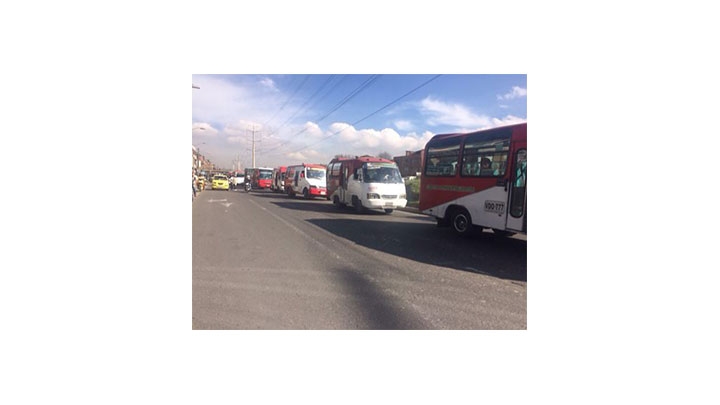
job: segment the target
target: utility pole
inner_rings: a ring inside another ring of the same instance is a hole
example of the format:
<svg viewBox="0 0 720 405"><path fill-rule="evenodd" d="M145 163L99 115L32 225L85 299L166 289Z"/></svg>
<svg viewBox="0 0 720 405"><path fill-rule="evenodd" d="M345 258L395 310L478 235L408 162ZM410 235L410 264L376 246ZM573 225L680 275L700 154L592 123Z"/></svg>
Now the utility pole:
<svg viewBox="0 0 720 405"><path fill-rule="evenodd" d="M233 170L239 172L240 170L241 161L240 158L240 154L238 153L235 159L234 158L232 162L233 164Z"/></svg>
<svg viewBox="0 0 720 405"><path fill-rule="evenodd" d="M256 131L254 125L252 128L252 167L254 168L256 167L255 150L255 142L256 144L255 137L255 133Z"/></svg>

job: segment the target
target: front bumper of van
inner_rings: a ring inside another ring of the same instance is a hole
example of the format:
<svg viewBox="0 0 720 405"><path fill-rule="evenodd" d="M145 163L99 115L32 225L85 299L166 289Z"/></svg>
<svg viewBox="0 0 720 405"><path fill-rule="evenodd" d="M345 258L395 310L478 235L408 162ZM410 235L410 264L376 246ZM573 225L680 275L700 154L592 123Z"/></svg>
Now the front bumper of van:
<svg viewBox="0 0 720 405"><path fill-rule="evenodd" d="M404 208L407 204L407 200L404 195L382 195L374 193L368 193L366 203L367 201L367 208L378 209L391 209Z"/></svg>
<svg viewBox="0 0 720 405"><path fill-rule="evenodd" d="M327 191L325 187L322 187L310 186L309 190L309 194L312 196L320 196L324 197L327 195Z"/></svg>

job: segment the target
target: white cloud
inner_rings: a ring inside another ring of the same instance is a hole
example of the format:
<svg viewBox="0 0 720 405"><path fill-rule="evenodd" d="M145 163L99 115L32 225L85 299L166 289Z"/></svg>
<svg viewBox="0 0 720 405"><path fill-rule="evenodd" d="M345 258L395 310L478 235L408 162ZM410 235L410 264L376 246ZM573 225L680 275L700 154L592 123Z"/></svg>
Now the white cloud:
<svg viewBox="0 0 720 405"><path fill-rule="evenodd" d="M447 103L427 97L421 101L421 112L428 117L427 122L430 126L435 126L443 124L464 127L479 127L488 125L492 122L488 116L475 114L466 107L460 104L455 104Z"/></svg>
<svg viewBox="0 0 720 405"><path fill-rule="evenodd" d="M471 127L457 128L454 132L461 133L466 133L479 131L496 127L514 124L518 123L527 122L527 119L514 116L508 115L502 118L491 118L489 122L485 125L477 127Z"/></svg>
<svg viewBox="0 0 720 405"><path fill-rule="evenodd" d="M413 132L403 135L391 128L386 128L381 130L373 129L361 129L359 130L348 124L335 122L331 125L326 136L334 134L333 137L329 138L327 148L333 147L333 154L365 155L364 154L376 155L381 152L387 152L394 156L404 155L405 151L412 150L413 151L422 149L430 138L434 135L431 131L425 131L421 136Z"/></svg>
<svg viewBox="0 0 720 405"><path fill-rule="evenodd" d="M223 133L228 136L243 136L247 135L252 136L252 131L255 131L257 135L262 132L263 126L259 123L251 121L245 120L234 120L236 121L226 124L223 129Z"/></svg>
<svg viewBox="0 0 720 405"><path fill-rule="evenodd" d="M524 97L528 96L527 95L527 89L516 86L513 86L512 91L503 95L497 95L497 99L500 100L509 100Z"/></svg>
<svg viewBox="0 0 720 405"><path fill-rule="evenodd" d="M192 124L192 133L193 137L215 137L220 132L214 128L210 124L202 122L197 122Z"/></svg>
<svg viewBox="0 0 720 405"><path fill-rule="evenodd" d="M323 132L321 128L320 128L318 124L309 121L305 123L304 128L304 132L302 132L309 135L312 137L317 138L323 136Z"/></svg>
<svg viewBox="0 0 720 405"><path fill-rule="evenodd" d="M226 138L226 139L229 144L247 144L248 142L245 136L230 136Z"/></svg>
<svg viewBox="0 0 720 405"><path fill-rule="evenodd" d="M276 86L274 81L272 79L268 78L265 78L260 81L260 84L272 90L277 92L279 91Z"/></svg>
<svg viewBox="0 0 720 405"><path fill-rule="evenodd" d="M522 118L510 115L505 116L507 117L501 118L493 118L493 126L501 126L524 122L528 121L524 118Z"/></svg>
<svg viewBox="0 0 720 405"><path fill-rule="evenodd" d="M414 125L410 121L406 120L396 120L394 123L395 127L399 130L404 131L408 131L414 129Z"/></svg>
<svg viewBox="0 0 720 405"><path fill-rule="evenodd" d="M300 161L304 161L303 162L307 160L307 157L301 152L293 152L285 155L288 159Z"/></svg>
<svg viewBox="0 0 720 405"><path fill-rule="evenodd" d="M207 76L203 75L192 79L201 87L192 93L193 107L193 117L220 125L220 123L230 123L238 121L238 112L242 112L242 118L259 122L264 122L271 118L271 114L277 111L285 99L279 91L268 92L266 88L271 82L268 82L260 89L248 84L242 84L219 77Z"/></svg>

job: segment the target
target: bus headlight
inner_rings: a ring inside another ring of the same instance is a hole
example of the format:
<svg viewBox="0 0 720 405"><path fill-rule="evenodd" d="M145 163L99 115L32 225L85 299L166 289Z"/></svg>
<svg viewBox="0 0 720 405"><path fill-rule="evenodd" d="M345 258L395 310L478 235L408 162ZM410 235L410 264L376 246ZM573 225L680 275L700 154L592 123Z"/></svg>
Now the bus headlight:
<svg viewBox="0 0 720 405"><path fill-rule="evenodd" d="M380 199L380 198L379 194L375 193L369 193L368 192L367 197L368 200L373 199Z"/></svg>
<svg viewBox="0 0 720 405"><path fill-rule="evenodd" d="M399 197L401 199L406 199L406 194L400 194Z"/></svg>

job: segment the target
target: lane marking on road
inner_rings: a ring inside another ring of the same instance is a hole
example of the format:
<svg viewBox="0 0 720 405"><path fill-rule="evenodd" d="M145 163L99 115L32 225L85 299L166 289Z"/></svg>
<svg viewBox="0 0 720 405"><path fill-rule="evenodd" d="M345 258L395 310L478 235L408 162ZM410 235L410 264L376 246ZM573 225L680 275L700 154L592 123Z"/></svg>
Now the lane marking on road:
<svg viewBox="0 0 720 405"><path fill-rule="evenodd" d="M234 203L222 203L221 205L225 206L227 208Z"/></svg>
<svg viewBox="0 0 720 405"><path fill-rule="evenodd" d="M228 200L226 199L220 199L218 200L210 199L207 201L211 203L216 202L224 202Z"/></svg>

